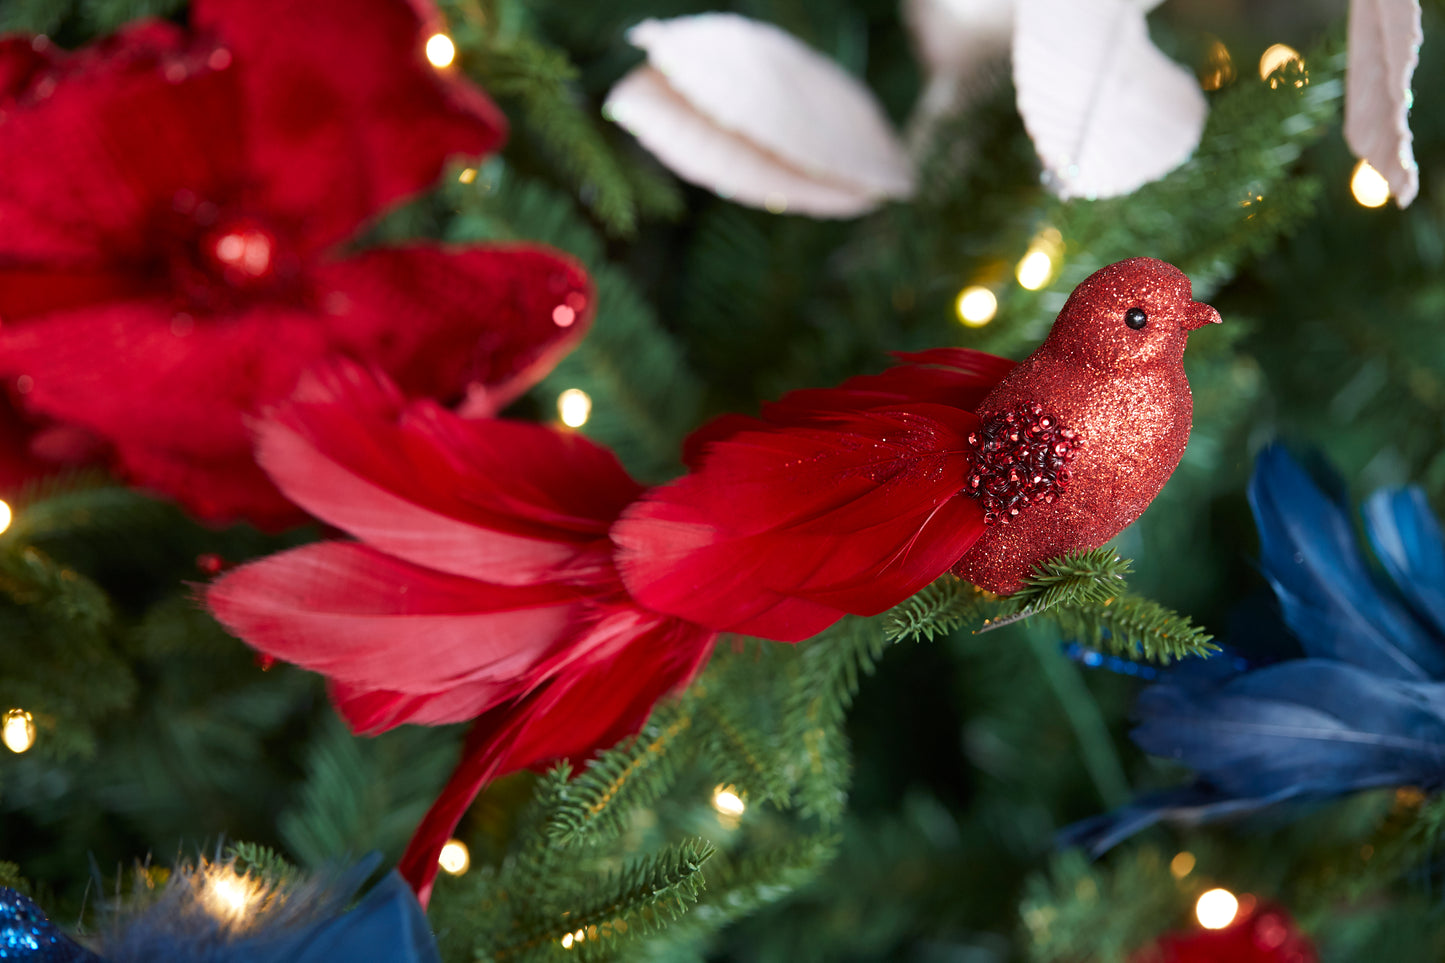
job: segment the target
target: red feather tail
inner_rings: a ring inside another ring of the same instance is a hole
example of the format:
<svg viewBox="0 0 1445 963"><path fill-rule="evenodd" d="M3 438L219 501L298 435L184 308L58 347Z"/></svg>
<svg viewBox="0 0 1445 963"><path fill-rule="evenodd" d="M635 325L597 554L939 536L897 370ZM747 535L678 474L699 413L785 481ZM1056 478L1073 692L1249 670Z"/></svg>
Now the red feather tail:
<svg viewBox="0 0 1445 963"><path fill-rule="evenodd" d="M714 628L787 641L806 639L849 613L874 615L909 597L946 571L983 532L982 511L974 500L961 496L970 463L968 436L979 424L970 409L1013 367L1011 362L963 349L941 349L907 357L908 363L878 375L856 378L835 389L799 391L765 407L759 420L729 415L700 430L689 443L690 475L647 493L611 529L622 577L632 595L645 606Z"/></svg>

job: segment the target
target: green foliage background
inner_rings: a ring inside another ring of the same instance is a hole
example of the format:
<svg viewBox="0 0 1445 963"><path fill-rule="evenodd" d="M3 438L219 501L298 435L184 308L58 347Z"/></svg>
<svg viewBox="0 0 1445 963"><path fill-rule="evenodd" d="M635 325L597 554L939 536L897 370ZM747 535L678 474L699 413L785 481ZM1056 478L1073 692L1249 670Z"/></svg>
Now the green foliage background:
<svg viewBox="0 0 1445 963"><path fill-rule="evenodd" d="M784 26L865 80L901 126L921 85L906 33L891 0L606 0L445 0L461 66L492 92L515 123L510 145L464 183L454 170L436 190L377 223L374 241L426 234L460 242L530 238L565 248L589 266L600 294L595 331L512 415L549 420L559 391L581 386L595 401L588 431L649 482L676 474L681 439L708 416L887 365L887 352L955 343L1020 358L1039 340L1072 285L1105 262L1145 253L1179 263L1227 321L1192 340L1187 365L1196 400L1195 433L1175 479L1115 549L1136 563L1124 596L1113 550L1047 572L1032 597L1002 605L947 579L878 620L852 620L796 648L746 641L724 646L698 685L656 712L644 732L577 771L511 777L488 789L463 823L474 870L439 883L432 917L448 960L515 959L1050 961L1119 959L1186 918L1195 895L1216 884L1289 906L1334 961L1442 958L1437 841L1445 806L1416 794L1369 793L1290 822L1149 833L1093 865L1051 846L1056 829L1180 775L1130 749L1125 733L1134 679L1085 671L1061 655L1060 641L1081 638L1128 653L1175 657L1245 636L1267 601L1251 562L1255 541L1242 493L1255 449L1278 436L1324 448L1358 495L1379 484L1419 481L1437 502L1445 488L1445 52L1445 4L1429 2L1412 122L1424 188L1411 210L1362 210L1347 192L1352 161L1340 138L1343 54L1339 4L1169 3L1150 20L1156 39L1182 61L1199 65L1216 39L1233 51L1237 77L1214 94L1206 137L1187 165L1124 199L1062 203L1043 192L1003 67L962 114L938 128L916 199L855 221L825 222L745 210L671 178L598 111L608 87L641 58L624 37L637 20L727 8ZM224 837L270 846L303 868L377 849L394 858L456 758L454 730L407 730L358 741L334 719L318 679L281 665L266 670L201 612L190 594L205 553L236 563L316 536L202 530L177 512L90 476L28 492L0 546L0 704L30 707L41 730L35 750L0 760L1 881L26 880L58 919L75 920L90 878L114 879L135 859L209 854ZM5 0L0 28L42 31L75 45L139 15L185 17L177 0ZM1012 265L1044 227L1060 232L1058 276L1036 293L1010 283ZM1001 293L997 319L980 330L958 326L951 305L961 286L983 280ZM1280 39L1305 51L1305 70L1274 90L1253 71L1259 51ZM743 794L742 819L721 818L708 803L720 785ZM1194 871L1176 879L1168 865L1182 849L1197 856ZM984 633L983 620L1032 616Z"/></svg>

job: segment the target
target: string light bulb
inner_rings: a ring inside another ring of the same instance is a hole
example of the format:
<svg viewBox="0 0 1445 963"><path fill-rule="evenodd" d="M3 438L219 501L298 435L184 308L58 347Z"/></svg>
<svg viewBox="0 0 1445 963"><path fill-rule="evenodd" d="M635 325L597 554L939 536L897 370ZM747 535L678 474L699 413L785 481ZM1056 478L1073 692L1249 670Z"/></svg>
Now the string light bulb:
<svg viewBox="0 0 1445 963"><path fill-rule="evenodd" d="M0 499L0 534L9 528L13 519L13 513L9 504Z"/></svg>
<svg viewBox="0 0 1445 963"><path fill-rule="evenodd" d="M560 394L557 401L559 416L564 425L574 428L579 428L586 424L589 419L592 408L592 401L589 395L580 389L570 388Z"/></svg>
<svg viewBox="0 0 1445 963"><path fill-rule="evenodd" d="M425 45L425 54L429 62L438 69L450 66L454 62L456 51L455 46L450 37L443 33L437 33L428 38Z"/></svg>
<svg viewBox="0 0 1445 963"><path fill-rule="evenodd" d="M1207 891L1198 898L1195 908L1195 914L1200 924L1207 929L1223 929L1233 922L1239 910L1239 900L1228 889L1216 888Z"/></svg>
<svg viewBox="0 0 1445 963"><path fill-rule="evenodd" d="M239 874L228 864L212 864L204 867L202 881L205 904L214 918L239 927L244 925L252 909L262 896L263 884L247 875Z"/></svg>
<svg viewBox="0 0 1445 963"><path fill-rule="evenodd" d="M1385 204L1390 199L1390 190L1388 182L1376 169L1362 158L1355 166L1350 182L1350 190L1356 202L1367 208L1377 208Z"/></svg>
<svg viewBox="0 0 1445 963"><path fill-rule="evenodd" d="M6 712L0 725L0 739L9 750L17 754L27 752L36 742L36 729L32 714L20 708L13 708Z"/></svg>
<svg viewBox="0 0 1445 963"><path fill-rule="evenodd" d="M1174 856L1169 865L1171 875L1177 879L1182 879L1190 874L1196 865L1196 857L1188 851L1181 851Z"/></svg>
<svg viewBox="0 0 1445 963"><path fill-rule="evenodd" d="M1015 274L1019 284L1027 290L1038 290L1044 287L1053 277L1056 265L1061 258L1063 243L1061 232L1057 228L1049 227L1043 230L1034 238L1025 254L1018 263Z"/></svg>
<svg viewBox="0 0 1445 963"><path fill-rule="evenodd" d="M981 286L974 285L963 288L956 300L955 309L960 322L969 327L981 327L987 324L995 317L998 305L997 298L991 290Z"/></svg>
<svg viewBox="0 0 1445 963"><path fill-rule="evenodd" d="M712 806L722 815L735 818L740 816L746 811L746 803L732 786L717 786L714 791L712 799Z"/></svg>
<svg viewBox="0 0 1445 963"><path fill-rule="evenodd" d="M1286 44L1273 44L1264 51L1259 62L1259 71L1261 79L1267 81L1273 90L1287 82L1282 78L1274 75L1283 68L1294 63L1300 72L1304 71L1304 62L1298 51ZM1306 77L1300 76L1292 82L1295 87L1303 87L1307 82Z"/></svg>
<svg viewBox="0 0 1445 963"><path fill-rule="evenodd" d="M469 849L464 843L454 838L448 840L442 848L438 858L438 864L443 871L453 876L461 876L469 869L470 863Z"/></svg>

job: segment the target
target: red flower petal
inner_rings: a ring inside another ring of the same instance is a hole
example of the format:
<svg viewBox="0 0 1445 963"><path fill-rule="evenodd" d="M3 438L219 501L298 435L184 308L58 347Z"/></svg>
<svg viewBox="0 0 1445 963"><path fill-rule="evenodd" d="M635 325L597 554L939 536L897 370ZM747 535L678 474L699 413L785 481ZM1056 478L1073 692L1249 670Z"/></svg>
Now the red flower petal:
<svg viewBox="0 0 1445 963"><path fill-rule="evenodd" d="M423 4L389 0L198 0L191 11L194 27L217 35L233 54L245 95L248 159L257 206L305 230L300 245L309 252L325 248L352 234L365 219L434 182L450 155L480 156L497 149L505 135L506 121L485 95L454 72L438 70L425 61L424 45L435 24L422 21Z"/></svg>
<svg viewBox="0 0 1445 963"><path fill-rule="evenodd" d="M607 663L582 665L561 675L530 697L480 718L469 735L461 763L418 828L397 867L426 905L437 870L438 853L483 785L505 773L567 757L579 758L602 746L608 746L640 728L656 702L668 692L686 684L710 655L714 634L680 622L634 611L620 610L595 624L590 635L605 637L605 643L582 636L567 651L609 649Z"/></svg>
<svg viewBox="0 0 1445 963"><path fill-rule="evenodd" d="M221 194L242 180L244 158L240 106L234 72L209 66L204 49L181 51L175 28L153 24L125 32L99 49L68 57L61 69L32 75L11 108L0 107L0 234L0 262L92 267L119 263L141 272L150 271L148 245L160 216L167 212L178 191L187 190L203 197Z"/></svg>
<svg viewBox="0 0 1445 963"><path fill-rule="evenodd" d="M263 653L313 669L349 686L423 696L443 695L459 685L471 685L474 701L493 705L526 690L526 675L569 637L579 617L577 592L561 586L507 587L431 572L354 543L318 543L240 566L207 590L206 603L224 625Z"/></svg>
<svg viewBox="0 0 1445 963"><path fill-rule="evenodd" d="M139 484L178 498L203 519L230 519L242 514L260 523L296 521L301 517L255 465L242 415L291 391L301 367L329 352L323 332L308 313L277 306L218 321L199 321L175 315L165 300L122 302L49 314L0 330L0 374L26 377L26 408L94 432L113 444L122 470Z"/></svg>
<svg viewBox="0 0 1445 963"><path fill-rule="evenodd" d="M40 315L0 329L0 373L30 378L25 404L34 411L83 426L112 442L123 470L138 483L175 497L205 520L227 520L240 516L271 527L301 518L255 465L243 418L290 394L303 368L340 353L380 367L415 394L456 398L472 383L495 399L507 398L529 385L586 331L592 301L586 275L572 262L541 249L524 248L448 251L428 247L376 251L320 269L318 283L333 285L326 314L269 303L236 315L211 318L176 314L166 299L109 303ZM559 326L555 318L562 307L572 312L569 325Z"/></svg>
<svg viewBox="0 0 1445 963"><path fill-rule="evenodd" d="M13 35L0 38L0 112L12 106L11 102L29 90L36 79L54 66L57 52L46 38Z"/></svg>
<svg viewBox="0 0 1445 963"><path fill-rule="evenodd" d="M328 325L339 349L386 371L407 395L449 399L469 384L499 408L536 382L583 337L590 323L593 300L590 283L583 269L573 260L550 250L531 246L443 249L426 245L369 251L316 269L316 285L324 291Z"/></svg>
<svg viewBox="0 0 1445 963"><path fill-rule="evenodd" d="M711 443L698 471L652 492L626 512L612 532L619 549L619 568L630 592L645 606L718 629L789 641L808 637L850 612L869 616L903 600L942 574L982 532L982 512L974 501L959 496L968 466L966 435L978 422L971 413L934 404L918 404L905 409L851 410L846 395L837 410L807 409L805 426L760 426Z"/></svg>
<svg viewBox="0 0 1445 963"><path fill-rule="evenodd" d="M606 535L611 522L641 491L610 453L578 435L525 423L465 420L426 401L407 406L397 391L378 377L352 365L340 365L308 375L294 400L275 411L258 427L258 459L289 498L318 517L395 556L437 570L505 584L561 581L616 585Z"/></svg>

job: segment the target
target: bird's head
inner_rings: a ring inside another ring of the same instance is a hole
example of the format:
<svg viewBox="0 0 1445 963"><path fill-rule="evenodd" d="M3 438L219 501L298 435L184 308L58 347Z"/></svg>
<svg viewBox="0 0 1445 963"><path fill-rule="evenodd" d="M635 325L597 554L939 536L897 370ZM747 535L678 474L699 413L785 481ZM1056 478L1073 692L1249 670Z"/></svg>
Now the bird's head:
<svg viewBox="0 0 1445 963"><path fill-rule="evenodd" d="M1103 371L1181 360L1189 331L1222 320L1214 307L1193 300L1189 278L1174 266L1154 258L1136 257L1109 265L1090 276L1073 290L1044 344L1050 352Z"/></svg>

